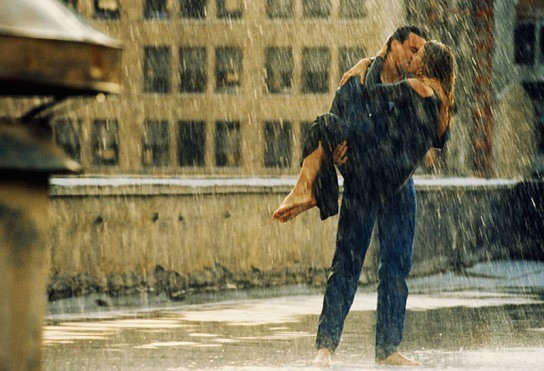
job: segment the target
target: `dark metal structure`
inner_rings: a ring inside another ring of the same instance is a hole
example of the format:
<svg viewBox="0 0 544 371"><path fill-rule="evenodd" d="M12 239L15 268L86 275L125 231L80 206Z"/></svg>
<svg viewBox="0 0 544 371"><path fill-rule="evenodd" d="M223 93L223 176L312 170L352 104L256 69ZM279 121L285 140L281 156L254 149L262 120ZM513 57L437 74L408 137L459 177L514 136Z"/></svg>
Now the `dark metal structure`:
<svg viewBox="0 0 544 371"><path fill-rule="evenodd" d="M0 95L52 95L57 96L95 94L99 92L120 93L121 67L121 46L120 42L93 28L77 15L56 0L1 0L0 5L0 44L2 48L0 55Z"/></svg>
<svg viewBox="0 0 544 371"><path fill-rule="evenodd" d="M96 30L56 0L0 0L0 97L48 96L52 98L18 118L3 117L0 112L0 290L3 294L0 301L0 370L41 370L41 332L46 303L46 287L49 271L47 243L48 225L48 179L50 174L78 172L82 169L79 164L69 158L52 143L49 121L52 116L52 107L69 97L120 92L121 51L119 42Z"/></svg>

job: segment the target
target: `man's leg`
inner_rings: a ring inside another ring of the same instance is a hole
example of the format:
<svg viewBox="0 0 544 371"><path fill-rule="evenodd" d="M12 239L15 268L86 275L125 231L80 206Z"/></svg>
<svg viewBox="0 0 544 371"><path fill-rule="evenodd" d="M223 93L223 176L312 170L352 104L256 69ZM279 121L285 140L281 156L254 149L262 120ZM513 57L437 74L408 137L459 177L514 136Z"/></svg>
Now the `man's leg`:
<svg viewBox="0 0 544 371"><path fill-rule="evenodd" d="M339 344L345 318L352 304L365 255L369 245L376 216L376 206L362 205L358 202L353 202L345 193L342 203L337 234L336 249L331 268L331 272L328 279L323 303L323 307L319 322L316 343L318 349L327 349L332 353Z"/></svg>
<svg viewBox="0 0 544 371"><path fill-rule="evenodd" d="M376 333L376 359L379 363L397 352L397 348L402 339L408 290L406 280L410 271L415 233L416 207L416 195L412 178L398 193L386 200L378 214L378 229L380 242L378 276L379 280Z"/></svg>

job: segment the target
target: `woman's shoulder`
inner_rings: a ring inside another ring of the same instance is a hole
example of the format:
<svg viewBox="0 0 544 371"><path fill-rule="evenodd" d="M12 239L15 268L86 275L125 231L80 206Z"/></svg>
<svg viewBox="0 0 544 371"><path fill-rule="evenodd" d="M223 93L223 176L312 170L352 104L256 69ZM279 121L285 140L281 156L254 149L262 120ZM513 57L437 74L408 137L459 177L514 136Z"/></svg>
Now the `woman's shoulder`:
<svg viewBox="0 0 544 371"><path fill-rule="evenodd" d="M426 98L434 96L434 92L432 88L419 79L415 78L409 78L407 79L406 80L407 84L411 87L413 91L419 95L421 97Z"/></svg>

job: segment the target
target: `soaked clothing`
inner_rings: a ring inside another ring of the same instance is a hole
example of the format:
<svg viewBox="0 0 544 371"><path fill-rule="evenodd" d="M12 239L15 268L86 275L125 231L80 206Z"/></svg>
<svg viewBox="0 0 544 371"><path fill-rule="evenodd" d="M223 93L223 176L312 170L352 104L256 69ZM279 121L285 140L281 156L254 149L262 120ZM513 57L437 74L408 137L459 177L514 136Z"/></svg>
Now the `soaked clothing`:
<svg viewBox="0 0 544 371"><path fill-rule="evenodd" d="M343 196L337 233L336 248L326 289L316 339L316 346L334 351L339 343L345 319L353 301L366 252L369 246L374 225L378 223L379 254L378 277L378 301L376 325L376 359L383 359L395 352L402 339L408 288L406 282L411 266L416 220L416 194L412 174L427 150L432 146L442 147L448 135L443 136L442 142L436 141L436 128L439 118L438 101L435 97L423 98L417 95L406 82L376 85L384 62L377 59L369 68L364 87L356 79L352 79L338 91L329 114L319 117L312 129L308 144L308 150L320 140L328 156L318 176L316 192L322 219L337 212L337 193L336 176L332 162L332 152L337 144L346 139L348 143L348 161L340 170L345 179Z"/></svg>
<svg viewBox="0 0 544 371"><path fill-rule="evenodd" d="M416 194L413 180L409 179L407 183L384 203L364 202L344 191L338 226L336 248L326 288L317 332L316 343L317 349L326 348L333 352L339 345L345 319L353 302L364 259L370 243L374 225L378 224L379 256L378 276L379 282L377 290L376 332L375 349L377 359L384 359L395 351L401 342L404 325L406 302L408 294L406 279L410 272L416 221Z"/></svg>
<svg viewBox="0 0 544 371"><path fill-rule="evenodd" d="M348 140L348 162L339 168L345 182L345 187L351 187L357 197L363 199L383 200L395 193L406 183L417 167L430 147L442 147L446 134L440 142L436 135L436 128L439 121L439 100L434 96L423 98L412 89L406 80L393 84L376 84L369 81L378 77L384 60L378 57L369 70L365 85L361 85L358 78L353 78L337 91L330 112L317 118L311 128L303 149L303 158L312 152L320 141L326 154L322 167L317 177L314 189L321 220L338 213L338 184L332 156L335 147L344 140Z"/></svg>

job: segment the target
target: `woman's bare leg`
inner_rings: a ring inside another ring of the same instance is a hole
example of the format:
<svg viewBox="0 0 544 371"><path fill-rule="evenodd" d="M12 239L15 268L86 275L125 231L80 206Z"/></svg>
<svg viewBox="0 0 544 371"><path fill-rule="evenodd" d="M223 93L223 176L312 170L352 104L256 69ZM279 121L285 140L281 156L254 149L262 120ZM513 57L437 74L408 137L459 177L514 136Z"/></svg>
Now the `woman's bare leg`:
<svg viewBox="0 0 544 371"><path fill-rule="evenodd" d="M311 153L304 159L300 173L294 188L282 202L276 211L272 215L273 219L279 220L281 222L285 222L295 217L299 214L313 207L317 204L313 190L313 186L319 170L322 164L324 155L323 147L319 144L318 148Z"/></svg>

